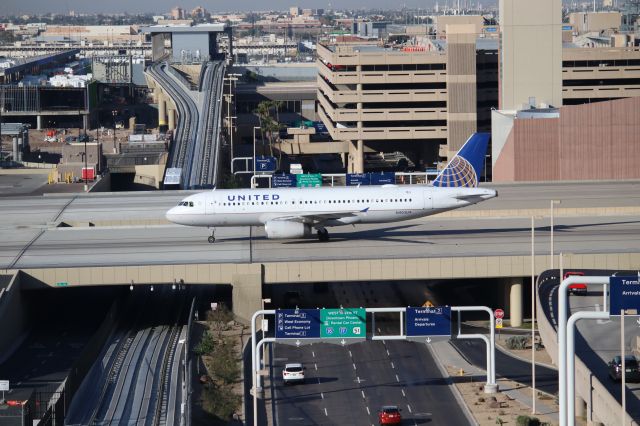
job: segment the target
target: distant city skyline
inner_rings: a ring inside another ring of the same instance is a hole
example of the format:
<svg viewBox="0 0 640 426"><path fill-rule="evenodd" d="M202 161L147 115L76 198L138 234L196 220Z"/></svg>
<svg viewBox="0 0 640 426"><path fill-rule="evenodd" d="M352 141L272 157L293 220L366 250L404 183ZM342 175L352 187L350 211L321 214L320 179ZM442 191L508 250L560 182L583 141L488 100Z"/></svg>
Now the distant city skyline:
<svg viewBox="0 0 640 426"><path fill-rule="evenodd" d="M113 0L106 2L101 2L89 0L68 0L51 2L51 0L7 0L0 4L0 15L4 16L13 15L54 13L66 14L73 10L77 13L128 13L132 14L145 13L166 13L176 6L189 10L201 6L210 11L241 11L245 12L257 10L287 10L291 7L298 6L302 8L345 9L390 9L390 3L385 0L344 0L339 2L327 0L302 0L298 1L286 0L276 0L269 3L268 9L263 1L255 0L238 0L214 4L205 0L196 0L183 2L174 0L142 0L133 2L129 0ZM436 0L404 0L392 5L398 8L431 8L436 4ZM458 4L458 0L438 0L437 2L441 7L447 4L453 6ZM494 6L498 0L481 0L479 3L483 6ZM460 0L460 5L478 3L477 0ZM225 3L230 6L225 9Z"/></svg>

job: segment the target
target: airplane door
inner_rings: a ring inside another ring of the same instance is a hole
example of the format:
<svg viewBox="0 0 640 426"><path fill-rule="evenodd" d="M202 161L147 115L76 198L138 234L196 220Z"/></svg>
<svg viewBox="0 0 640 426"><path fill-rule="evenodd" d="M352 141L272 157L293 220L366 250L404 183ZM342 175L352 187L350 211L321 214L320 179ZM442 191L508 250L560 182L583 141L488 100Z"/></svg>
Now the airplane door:
<svg viewBox="0 0 640 426"><path fill-rule="evenodd" d="M424 202L424 206L423 208L428 210L433 208L432 190L426 188L424 190L423 188L424 194L423 198Z"/></svg>

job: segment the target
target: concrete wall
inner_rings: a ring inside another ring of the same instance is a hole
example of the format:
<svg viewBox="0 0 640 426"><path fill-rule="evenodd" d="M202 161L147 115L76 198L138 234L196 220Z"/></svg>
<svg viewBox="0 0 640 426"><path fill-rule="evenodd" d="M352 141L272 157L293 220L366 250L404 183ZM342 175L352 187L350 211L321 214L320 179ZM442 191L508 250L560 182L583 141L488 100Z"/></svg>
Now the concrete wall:
<svg viewBox="0 0 640 426"><path fill-rule="evenodd" d="M555 106L562 106L562 23L561 0L499 0L499 9L501 32L500 68L501 75L500 86L500 109L520 109L523 104L529 104L529 97L535 97L537 106L543 103Z"/></svg>
<svg viewBox="0 0 640 426"><path fill-rule="evenodd" d="M620 12L575 12L569 14L569 23L573 26L576 31L580 33L592 31L598 31L610 29L619 29L621 25L622 17Z"/></svg>
<svg viewBox="0 0 640 426"><path fill-rule="evenodd" d="M0 324L3 324L0 336L0 363L14 351L20 342L20 337L25 333L27 326L27 316L21 290L21 273L17 272L12 275L10 282L7 286L0 287Z"/></svg>

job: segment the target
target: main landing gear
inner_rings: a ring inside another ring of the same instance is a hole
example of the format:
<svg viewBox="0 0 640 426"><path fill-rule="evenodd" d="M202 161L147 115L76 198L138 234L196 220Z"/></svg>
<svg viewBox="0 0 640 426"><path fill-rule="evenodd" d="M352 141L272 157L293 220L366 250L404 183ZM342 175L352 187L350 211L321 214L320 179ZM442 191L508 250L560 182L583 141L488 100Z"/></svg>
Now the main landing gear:
<svg viewBox="0 0 640 426"><path fill-rule="evenodd" d="M215 242L215 229L214 229L210 232L212 232L212 235L208 237L208 241L211 245L212 244Z"/></svg>
<svg viewBox="0 0 640 426"><path fill-rule="evenodd" d="M318 240L322 242L330 241L329 240L329 234L327 229L325 228L319 228L317 231Z"/></svg>

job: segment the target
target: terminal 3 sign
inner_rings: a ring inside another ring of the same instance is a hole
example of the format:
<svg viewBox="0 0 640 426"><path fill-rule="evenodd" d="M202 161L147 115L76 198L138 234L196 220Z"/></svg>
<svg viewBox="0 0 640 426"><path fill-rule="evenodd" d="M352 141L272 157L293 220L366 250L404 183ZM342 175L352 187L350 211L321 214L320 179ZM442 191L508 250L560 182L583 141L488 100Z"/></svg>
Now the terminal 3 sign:
<svg viewBox="0 0 640 426"><path fill-rule="evenodd" d="M610 315L615 316L620 315L622 310L633 310L637 311L629 314L640 314L640 275L637 276L614 276L610 277Z"/></svg>

